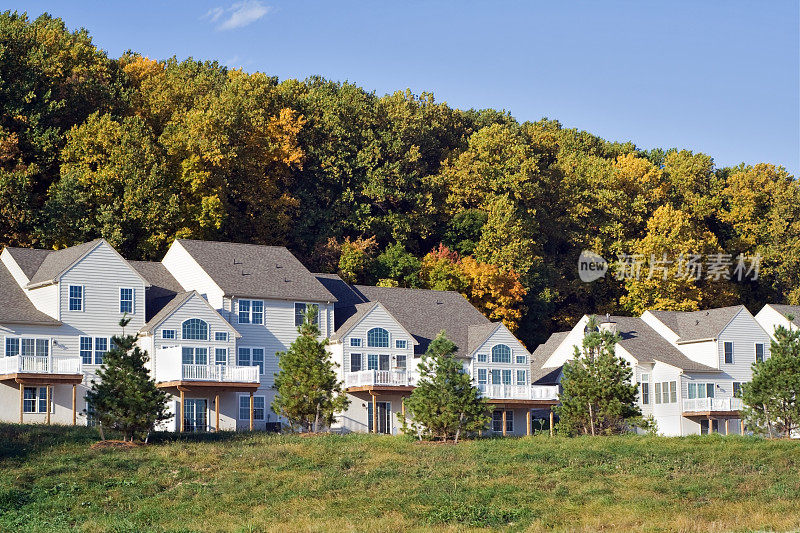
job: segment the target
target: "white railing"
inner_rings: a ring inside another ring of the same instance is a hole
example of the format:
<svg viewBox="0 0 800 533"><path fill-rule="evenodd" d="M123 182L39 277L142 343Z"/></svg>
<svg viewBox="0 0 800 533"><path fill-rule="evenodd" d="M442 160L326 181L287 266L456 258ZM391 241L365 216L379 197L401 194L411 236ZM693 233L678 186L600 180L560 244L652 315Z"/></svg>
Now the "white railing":
<svg viewBox="0 0 800 533"><path fill-rule="evenodd" d="M181 371L181 380L231 382L259 383L260 379L258 366L248 366L196 364L183 364Z"/></svg>
<svg viewBox="0 0 800 533"><path fill-rule="evenodd" d="M551 400L553 401L558 399L559 387L556 385L551 386L547 385L522 385L480 384L478 387L484 397L491 399L512 399L535 400Z"/></svg>
<svg viewBox="0 0 800 533"><path fill-rule="evenodd" d="M730 397L726 398L705 398L687 399L683 400L683 412L689 412L723 411L740 411L743 407L743 403L741 398L735 398Z"/></svg>
<svg viewBox="0 0 800 533"><path fill-rule="evenodd" d="M81 358L73 356L28 356L19 355L0 358L0 374L21 373L66 374L80 374L82 371Z"/></svg>
<svg viewBox="0 0 800 533"><path fill-rule="evenodd" d="M345 387L372 386L414 386L416 382L416 373L405 371L407 370L363 370L365 371L349 372L345 372Z"/></svg>

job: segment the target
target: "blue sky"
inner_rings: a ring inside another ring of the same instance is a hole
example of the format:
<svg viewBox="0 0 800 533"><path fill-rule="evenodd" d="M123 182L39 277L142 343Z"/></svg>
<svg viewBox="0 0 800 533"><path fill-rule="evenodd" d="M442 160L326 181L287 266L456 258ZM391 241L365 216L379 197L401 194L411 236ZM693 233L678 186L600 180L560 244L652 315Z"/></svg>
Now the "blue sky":
<svg viewBox="0 0 800 533"><path fill-rule="evenodd" d="M64 19L70 28L87 27L97 44L115 58L129 48L158 59L174 56L215 59L230 66L261 71L286 79L319 74L334 80L348 80L381 94L407 88L415 92L429 91L456 108L505 108L520 120L535 120L546 116L611 140L632 141L643 148L676 146L710 154L719 166L765 161L783 165L797 177L800 169L800 1L788 0L766 2L716 1L490 2L357 2L251 0L233 1L46 2L5 1L6 8L25 10L33 17L45 11Z"/></svg>

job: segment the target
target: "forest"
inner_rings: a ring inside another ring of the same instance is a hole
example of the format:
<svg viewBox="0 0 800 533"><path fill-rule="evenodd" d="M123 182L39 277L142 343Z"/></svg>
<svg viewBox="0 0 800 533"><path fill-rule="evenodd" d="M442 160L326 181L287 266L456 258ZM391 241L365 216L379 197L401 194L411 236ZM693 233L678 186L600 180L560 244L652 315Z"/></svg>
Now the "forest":
<svg viewBox="0 0 800 533"><path fill-rule="evenodd" d="M0 245L61 248L102 236L128 259L160 260L174 238L221 240L286 246L313 271L338 273L349 282L460 291L492 320L502 320L532 349L554 331L566 329L585 313L636 314L650 308L688 310L743 303L755 312L766 302L800 304L800 186L785 168L773 162L717 168L711 156L684 148L641 149L630 142L608 141L548 118L523 123L501 109L454 109L429 93L413 94L408 90L380 96L355 84L318 78L280 80L268 74L231 69L212 61L149 58L132 51L114 59L96 46L86 30L70 30L58 17L0 13ZM655 260L684 254L725 257L760 256L758 277L684 276L677 260L652 274ZM578 278L578 256L588 249L611 261L623 255L640 257L643 276L623 278L610 272L589 284Z"/></svg>

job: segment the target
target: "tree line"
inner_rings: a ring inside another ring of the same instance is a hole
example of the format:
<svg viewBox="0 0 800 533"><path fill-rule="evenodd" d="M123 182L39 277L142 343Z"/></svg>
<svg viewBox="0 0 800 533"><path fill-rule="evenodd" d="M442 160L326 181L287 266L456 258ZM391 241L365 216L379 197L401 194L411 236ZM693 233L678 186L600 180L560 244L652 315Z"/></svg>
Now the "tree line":
<svg viewBox="0 0 800 533"><path fill-rule="evenodd" d="M800 187L783 167L766 163L717 168L710 156L684 149L641 149L629 142L611 142L548 119L522 123L503 110L456 110L427 93L396 92L381 97L354 84L313 77L301 81L230 69L210 60L153 60L131 51L113 59L95 46L86 30L69 31L62 20L45 14L33 20L18 12L0 14L0 245L63 247L103 236L127 258L159 260L175 237L285 245L314 271L338 272L350 282L458 290L493 320L503 320L531 349L553 331L566 329L587 312L638 313L647 308L689 310L740 302L759 308L766 301L800 303ZM610 259L622 254L640 254L644 258L690 253L762 256L758 280L664 278L620 279L610 275L591 284L579 281L577 255L586 248Z"/></svg>

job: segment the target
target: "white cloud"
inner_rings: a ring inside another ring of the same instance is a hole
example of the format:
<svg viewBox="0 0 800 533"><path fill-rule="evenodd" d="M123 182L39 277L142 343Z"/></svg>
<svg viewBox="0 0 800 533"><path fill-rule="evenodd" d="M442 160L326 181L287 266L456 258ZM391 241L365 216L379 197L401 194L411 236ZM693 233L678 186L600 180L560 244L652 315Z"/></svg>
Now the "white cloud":
<svg viewBox="0 0 800 533"><path fill-rule="evenodd" d="M217 26L217 30L230 30L246 26L264 17L272 8L265 5L259 0L242 0L244 1L234 3L230 7L224 8L219 6L209 10L203 18L207 19L213 23L220 22Z"/></svg>

